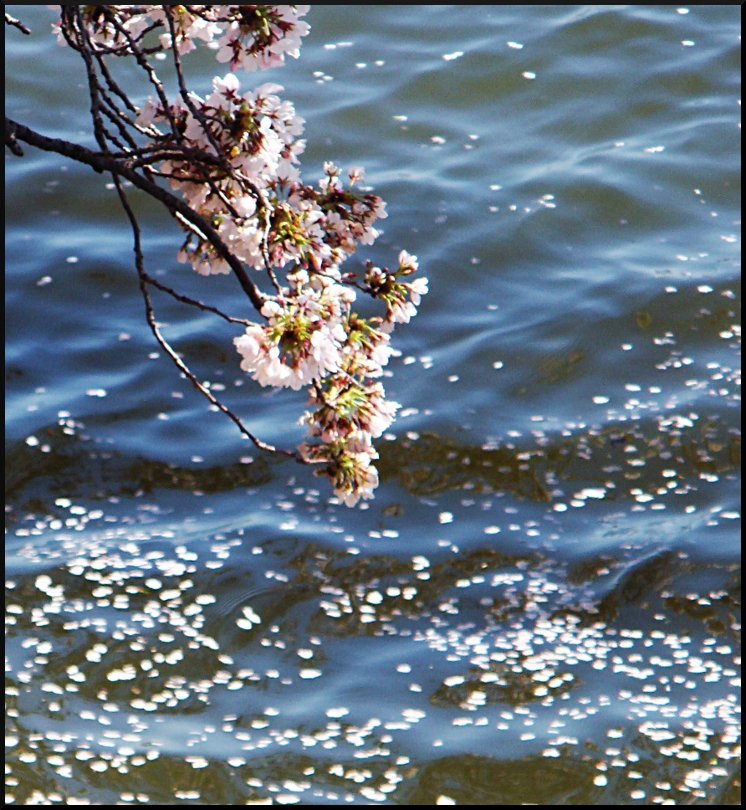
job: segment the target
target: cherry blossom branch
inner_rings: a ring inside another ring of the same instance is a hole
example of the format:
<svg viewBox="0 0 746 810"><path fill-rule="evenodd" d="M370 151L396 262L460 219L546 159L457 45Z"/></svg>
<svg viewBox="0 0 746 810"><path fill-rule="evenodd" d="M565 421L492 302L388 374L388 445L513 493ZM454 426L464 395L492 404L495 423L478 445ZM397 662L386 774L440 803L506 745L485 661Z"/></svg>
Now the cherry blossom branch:
<svg viewBox="0 0 746 810"><path fill-rule="evenodd" d="M119 177L115 176L114 181L123 207L129 220L133 233L135 261L139 279L140 290L144 300L148 325L157 341L179 369L210 402L224 413L236 424L240 431L260 449L292 458L301 463L307 463L297 452L279 449L259 439L247 429L239 417L215 397L209 389L202 385L181 358L173 349L161 333L155 320L153 307L147 288L147 283L154 283L154 279L145 272L139 224L130 206Z"/></svg>
<svg viewBox="0 0 746 810"><path fill-rule="evenodd" d="M91 150L84 146L59 139L47 137L7 117L5 121L6 144L17 156L23 156L23 152L17 142L19 140L48 152L54 152L90 166L99 173L109 172L115 177L119 175L164 204L173 215L179 214L192 225L210 242L217 252L230 266L255 308L260 312L268 297L259 291L246 272L245 268L226 245L210 223L182 200L156 184L148 180L128 166L128 160L122 160Z"/></svg>
<svg viewBox="0 0 746 810"><path fill-rule="evenodd" d="M207 137L216 154L221 158L222 167L229 174L235 176L235 171L223 155L223 151L204 114L194 104L186 87L178 47L173 47L172 51L177 78L182 99L192 114L200 122ZM278 293L282 290L272 269L269 257L268 242L271 225L270 206L263 192L246 178L242 178L244 182L256 197L257 201L261 203L265 221L265 227L262 237L262 254L266 270L271 281ZM172 42L176 42L176 34L173 13L169 7L165 5L164 10L168 21ZM211 179L210 184L214 192L218 193ZM233 208L229 202L223 198L229 208ZM232 210L234 217L236 212Z"/></svg>
<svg viewBox="0 0 746 810"><path fill-rule="evenodd" d="M281 86L268 82L242 94L234 70L279 67L287 56L297 57L301 38L308 33L307 6L94 6L62 6L57 40L75 49L85 62L94 132L100 151L45 137L6 117L6 144L14 155L23 156L20 141L78 160L101 172L110 172L133 230L138 277L149 326L159 344L182 372L214 406L225 413L258 447L313 464L334 484L334 492L348 507L372 496L378 482L373 442L392 422L399 404L386 401L382 384L376 381L394 351L388 338L396 323L408 323L428 290L427 279L404 280L418 269L417 258L401 250L396 271L367 264L364 280L339 268L360 244L370 245L379 234L372 223L387 216L384 202L374 194L353 191L354 184L365 176L361 168L350 168L348 188L339 181L341 171L332 163L324 163L325 176L316 187L302 183L296 163L305 146L302 119L289 101L280 100ZM232 341L242 358L240 365L259 385L309 390L311 408L299 421L308 426L308 439L296 452L281 451L257 439L193 374L161 334L154 316L149 284L182 302L244 326L246 332ZM139 226L122 188L123 178L164 204L188 235L176 257L202 275L233 272L265 322L261 325L233 317L162 284L144 271ZM196 48L195 39L216 45L218 62L230 62L231 74L213 79L213 92L204 99L188 91L181 56ZM105 58L133 56L156 92L137 108L109 73ZM170 49L180 92L171 103L147 56ZM362 317L352 310L358 290L385 304L385 317ZM266 297L248 277L246 266L265 271L277 294ZM160 46L146 47L143 38L161 27ZM181 199L158 184L161 177ZM142 147L138 135L149 139Z"/></svg>

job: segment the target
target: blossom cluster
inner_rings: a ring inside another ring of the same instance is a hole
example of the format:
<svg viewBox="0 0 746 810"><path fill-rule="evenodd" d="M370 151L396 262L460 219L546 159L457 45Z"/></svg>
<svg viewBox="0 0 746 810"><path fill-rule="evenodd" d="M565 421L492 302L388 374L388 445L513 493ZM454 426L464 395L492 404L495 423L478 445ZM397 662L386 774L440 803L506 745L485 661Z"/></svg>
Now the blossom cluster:
<svg viewBox="0 0 746 810"><path fill-rule="evenodd" d="M292 387L295 391L339 369L342 362L341 348L346 339L345 318L349 304L356 298L354 290L332 282L326 277L315 277L312 285L306 271L300 271L292 277L295 288L264 304L260 313L269 321L266 326L255 325L247 326L245 334L233 340L242 357L241 368L253 374L254 379L264 386Z"/></svg>
<svg viewBox="0 0 746 810"><path fill-rule="evenodd" d="M165 109L154 96L147 99L135 123L154 138L153 145L169 142L173 135L156 127L172 121L189 152L223 159L213 164L181 159L165 160L158 169L200 215L208 219L238 259L257 269L281 268L291 261L337 278L339 265L356 250L358 243L371 244L380 233L372 224L387 216L384 202L376 195L353 191L354 184L365 177L361 168L350 169L350 185L346 190L339 181L340 170L331 162L324 164L325 176L315 187L301 183L297 162L307 143L296 137L303 132L304 119L297 115L291 102L279 100L283 87L269 82L241 95L235 74L213 79L213 93L203 100L195 94L177 99ZM230 272L227 263L216 254L212 243L191 231L178 257L191 263L195 270L204 275Z"/></svg>
<svg viewBox="0 0 746 810"><path fill-rule="evenodd" d="M221 63L229 62L231 70L241 67L248 71L284 65L284 56L298 57L302 37L308 34L310 26L300 19L308 13L309 5L241 5L193 6L175 5L170 7L175 33L175 46L180 55L196 49L195 39L208 43L217 49L216 59ZM83 17L90 39L102 52L128 56L133 53L132 44L138 44L149 33L162 27L169 28L164 7L157 5L91 5L83 7ZM175 47L169 30L159 35L160 48L165 49ZM66 45L67 41L60 25L52 26L61 45Z"/></svg>
<svg viewBox="0 0 746 810"><path fill-rule="evenodd" d="M209 221L240 260L257 269L265 269L263 244L267 216L272 220L274 265L282 266L289 251L283 249L297 231L310 246L322 246L322 233L317 223L324 213L309 203L292 199L285 191L299 179L298 156L305 149L305 141L295 137L303 132L304 119L296 115L292 104L279 98L282 87L268 82L240 96L238 79L233 73L213 80L213 92L204 100L191 93L187 101L179 97L165 110L153 96L147 100L136 119L136 124L153 137L153 144L166 143L172 136L169 131L161 132L156 125L173 121L184 146L194 154L203 154L218 159L212 164L183 159L166 160L158 166L160 173L167 177L172 188L180 190L192 208ZM191 232L178 257L183 261L189 261L196 271L204 275L230 272L227 263L217 256L210 241Z"/></svg>
<svg viewBox="0 0 746 810"><path fill-rule="evenodd" d="M408 323L412 317L416 315L422 296L428 293L428 279L419 278L409 282L400 281L401 278L410 275L418 270L417 257L402 251L399 256L399 268L393 273L374 266L370 261L366 262L366 271L365 281L368 286L368 292L374 297L381 298L387 305L387 318L382 328L387 331L391 331L396 323Z"/></svg>
<svg viewBox="0 0 746 810"><path fill-rule="evenodd" d="M276 292L265 296L260 311L266 322L249 325L234 341L242 366L260 385L309 390L311 408L300 421L308 427L308 440L299 447L302 458L331 480L337 496L350 506L371 496L378 483L373 439L380 437L393 420L399 404L387 401L379 378L393 353L389 336L396 323L408 323L428 290L427 278L409 279L418 269L417 258L401 250L396 271L367 264L363 280L339 267L361 244L370 245L380 233L373 224L387 216L384 201L361 186L364 170L351 167L347 185L341 181L342 171L331 162L324 164L324 177L314 186L302 182L298 164L306 142L300 138L304 123L290 102L281 100L282 87L269 82L242 93L235 74L214 78L212 92L205 99L185 91L169 102L161 91L140 106L134 127L148 139L145 150L161 156L150 165L214 229L236 259L267 275ZM96 46L112 54L143 53L141 43L148 33L166 27L160 38L161 47L188 53L198 38L216 48L218 61L249 70L281 65L286 54L297 58L300 38L307 33L306 6L86 6L85 23ZM177 257L203 275L231 272L229 264L197 228L183 223L188 236ZM357 297L356 288L386 304L385 317L362 317L352 309Z"/></svg>

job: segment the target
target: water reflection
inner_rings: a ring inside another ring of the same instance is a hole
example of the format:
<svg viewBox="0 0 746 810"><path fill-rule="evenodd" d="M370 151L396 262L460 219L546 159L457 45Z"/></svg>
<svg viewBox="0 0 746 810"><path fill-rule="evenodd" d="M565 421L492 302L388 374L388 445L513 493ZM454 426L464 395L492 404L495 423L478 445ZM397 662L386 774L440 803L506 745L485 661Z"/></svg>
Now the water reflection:
<svg viewBox="0 0 746 810"><path fill-rule="evenodd" d="M230 464L182 467L108 448L92 428L67 415L10 448L7 458L6 514L15 573L6 585L9 789L15 802L303 803L487 803L514 797L545 803L726 799L735 789L738 733L739 568L710 554L700 561L685 538L738 516L725 506L711 507L704 486L731 479L740 461L740 440L727 412L710 407L706 416L655 399L644 403L630 384L632 419L614 417L596 426L541 418L526 436L516 431L478 443L425 431L388 434L380 444L382 481L398 499L351 511L290 475L298 466L258 454ZM220 515L226 530L206 535L208 522L169 508L169 497L217 500L244 491L251 515ZM568 553L575 533L585 533L581 555ZM463 521L461 513L475 506L484 517ZM429 524L451 539L428 535Z"/></svg>
<svg viewBox="0 0 746 810"><path fill-rule="evenodd" d="M455 489L480 494L501 493L538 502L570 500L570 489L579 489L571 498L615 501L630 498L643 503L672 494L689 494L698 488L691 481L721 476L739 468L741 456L740 434L715 412L708 417L677 414L619 424L560 431L532 430L531 435L473 445L431 432L410 432L379 444L381 477L383 481L395 480L408 494L431 497ZM64 513L49 501L50 496L81 497L100 500L113 496L130 496L164 489L213 494L271 483L278 466L285 472L292 466L261 452L234 464L186 467L140 457L132 458L114 449L100 449L86 432L84 423L62 418L59 426L52 425L39 432L44 441L11 443L6 456L6 523L11 526L27 512L35 513L28 519L55 521ZM400 503L381 506L384 516L397 517L404 511ZM581 489L582 483L598 486ZM568 491L558 489L561 480Z"/></svg>

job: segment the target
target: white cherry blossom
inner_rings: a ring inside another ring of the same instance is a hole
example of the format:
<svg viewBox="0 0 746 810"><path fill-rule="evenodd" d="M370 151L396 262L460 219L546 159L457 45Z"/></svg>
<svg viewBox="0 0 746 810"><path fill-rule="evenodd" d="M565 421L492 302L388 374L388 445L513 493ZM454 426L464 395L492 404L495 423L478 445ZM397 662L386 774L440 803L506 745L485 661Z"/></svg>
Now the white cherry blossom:
<svg viewBox="0 0 746 810"><path fill-rule="evenodd" d="M352 187L363 182L365 174L361 167L348 168L349 186L342 184L342 170L330 161L323 165L325 175L315 187L303 183L298 164L307 142L301 139L305 122L289 101L282 99L283 87L271 81L241 93L240 81L233 71L240 67L248 71L281 66L286 56L297 58L301 40L308 32L307 5L223 6L142 6L85 7L84 22L91 42L103 54L131 55L149 28L160 29L160 47L186 54L200 42L214 44L217 61L230 64L231 73L213 79L212 90L204 100L196 94L178 95L163 108L162 99L152 96L143 103L134 122L140 135L155 151L167 150L167 158L152 166L217 233L237 260L271 276L276 292L260 306L264 323L249 324L234 341L242 369L263 387L309 388L311 409L300 420L308 427L308 441L299 447L302 457L333 483L335 495L349 507L372 497L379 480L374 461L379 457L372 443L388 429L401 405L386 400L380 377L394 351L389 338L395 324L410 322L428 289L428 279L403 280L419 270L417 257L402 249L395 272L368 264L364 286L339 268L362 244L370 246L381 233L373 224L388 217L383 199ZM232 268L201 231L184 227L188 237L176 256L201 275L228 274ZM357 294L350 284L355 284L386 305L385 317L363 318L351 310ZM67 44L60 25L55 27L59 43Z"/></svg>

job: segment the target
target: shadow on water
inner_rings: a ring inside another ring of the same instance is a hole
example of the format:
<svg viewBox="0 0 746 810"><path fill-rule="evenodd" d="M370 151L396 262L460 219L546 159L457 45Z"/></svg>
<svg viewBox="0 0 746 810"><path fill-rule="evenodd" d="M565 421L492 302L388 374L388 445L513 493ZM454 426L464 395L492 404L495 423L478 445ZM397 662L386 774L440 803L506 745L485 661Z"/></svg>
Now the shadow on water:
<svg viewBox="0 0 746 810"><path fill-rule="evenodd" d="M603 484L605 501L628 499L630 488L656 494L665 468L676 466L670 480L679 483L703 474L720 475L740 468L741 438L715 415L695 422L678 416L574 431L571 436L541 431L537 439L474 445L429 432L378 443L380 480L397 482L411 496L432 496L456 489L479 494L500 492L537 502L551 502L559 481L569 486ZM60 419L61 425L52 425L40 431L43 451L18 440L6 446L5 468L6 478L6 526L14 523L23 512L55 513L51 496L84 497L94 500L165 490L197 491L207 494L226 493L241 487L259 487L273 481L276 467L288 462L260 451L250 462L206 467L186 467L100 448L83 430L83 423ZM401 512L401 504L386 505L383 513L396 518Z"/></svg>
<svg viewBox="0 0 746 810"><path fill-rule="evenodd" d="M239 487L254 487L266 484L273 480L272 466L280 461L268 454L261 454L249 464L239 463L208 468L185 467L140 457L129 457L116 450L100 449L88 435L78 433L83 423L67 420L76 427L50 426L40 431L46 452L40 452L23 442L14 442L7 447L5 461L6 503L35 511L48 511L55 508L48 498L62 495L99 500L114 496L131 496L160 489L198 491L208 494L231 491Z"/></svg>

